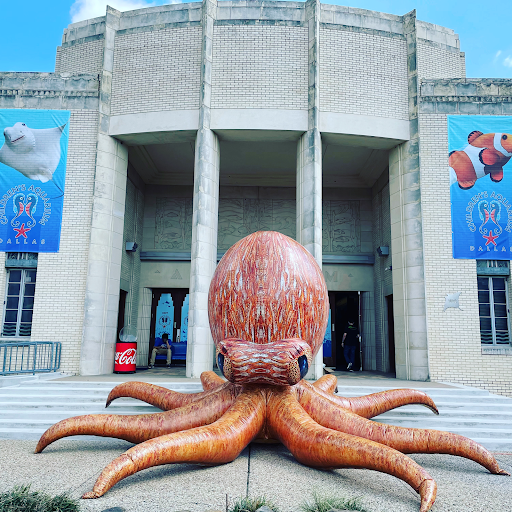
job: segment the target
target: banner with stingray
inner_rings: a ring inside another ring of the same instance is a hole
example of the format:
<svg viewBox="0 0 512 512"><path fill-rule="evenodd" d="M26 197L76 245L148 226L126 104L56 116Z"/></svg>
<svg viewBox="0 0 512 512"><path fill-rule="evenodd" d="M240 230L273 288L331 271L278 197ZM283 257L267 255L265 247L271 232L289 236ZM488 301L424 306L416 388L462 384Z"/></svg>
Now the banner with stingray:
<svg viewBox="0 0 512 512"><path fill-rule="evenodd" d="M448 131L450 186L452 229L453 257L461 259L512 260L512 162L512 116L473 116L448 116Z"/></svg>
<svg viewBox="0 0 512 512"><path fill-rule="evenodd" d="M62 110L36 110L0 109L0 131L5 137L0 149L0 251L11 252L59 252L65 182L70 112Z"/></svg>

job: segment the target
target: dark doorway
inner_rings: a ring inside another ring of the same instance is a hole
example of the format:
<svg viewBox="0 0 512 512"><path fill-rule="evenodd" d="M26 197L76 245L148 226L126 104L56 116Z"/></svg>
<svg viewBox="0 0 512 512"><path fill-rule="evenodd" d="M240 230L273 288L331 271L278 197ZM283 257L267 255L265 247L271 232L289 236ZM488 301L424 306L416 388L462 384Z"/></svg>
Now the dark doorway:
<svg viewBox="0 0 512 512"><path fill-rule="evenodd" d="M329 299L331 314L331 322L330 322L332 346L331 357L324 357L324 363L328 366L336 367L337 370L346 370L347 366L341 345L342 338L349 320L353 320L359 326L359 296L358 292L329 292ZM359 369L361 364L360 353L357 349L354 369Z"/></svg>
<svg viewBox="0 0 512 512"><path fill-rule="evenodd" d="M385 296L387 308L388 332L388 343L389 365L389 372L396 374L395 353L394 325L393 304L393 295Z"/></svg>
<svg viewBox="0 0 512 512"><path fill-rule="evenodd" d="M188 333L188 289L166 289L153 289L151 316L149 358L155 343L155 337L160 339L163 332L168 334L172 352L172 364L178 363L185 364ZM159 355L156 360L156 364L162 363L165 364L165 357ZM168 304L165 313L161 314L161 306L164 301Z"/></svg>
<svg viewBox="0 0 512 512"><path fill-rule="evenodd" d="M126 301L128 292L124 291L125 290L120 290L119 305L118 311L117 334L116 341L120 340L119 339L119 335L121 330L124 326L125 320L125 313Z"/></svg>

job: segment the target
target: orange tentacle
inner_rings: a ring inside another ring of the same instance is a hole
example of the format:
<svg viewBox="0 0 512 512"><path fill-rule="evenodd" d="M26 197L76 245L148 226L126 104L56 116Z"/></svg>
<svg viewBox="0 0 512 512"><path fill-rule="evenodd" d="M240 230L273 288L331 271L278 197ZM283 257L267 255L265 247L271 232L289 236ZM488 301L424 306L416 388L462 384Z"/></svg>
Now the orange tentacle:
<svg viewBox="0 0 512 512"><path fill-rule="evenodd" d="M204 391L208 391L216 389L225 384L226 384L226 380L217 375L214 371L206 371L201 373L200 378Z"/></svg>
<svg viewBox="0 0 512 512"><path fill-rule="evenodd" d="M132 381L126 382L115 387L110 392L106 402L106 408L110 405L113 400L123 397L128 397L137 399L148 403L165 411L181 407L187 405L204 397L212 391L205 391L191 394L176 392L160 386L144 382ZM224 384L228 387L229 382Z"/></svg>
<svg viewBox="0 0 512 512"><path fill-rule="evenodd" d="M39 453L47 446L57 440L65 437L77 435L90 435L119 438L134 443L139 443L162 435L212 423L221 417L232 404L236 397L236 387L231 387L215 394L211 394L183 407L160 413L129 416L117 415L88 415L69 418L59 422L51 427L42 435L34 453Z"/></svg>
<svg viewBox="0 0 512 512"><path fill-rule="evenodd" d="M403 453L441 453L455 455L467 458L480 464L495 474L509 474L499 468L497 461L489 451L471 439L452 433L426 429L408 428L400 427L378 423L337 407L333 404L306 390L301 393L299 403L310 416L322 426L380 443L395 449Z"/></svg>
<svg viewBox="0 0 512 512"><path fill-rule="evenodd" d="M330 374L324 375L312 384L315 387L325 392L325 393L332 394L337 392L337 379L334 375Z"/></svg>
<svg viewBox="0 0 512 512"><path fill-rule="evenodd" d="M182 432L173 433L155 438L133 447L113 461L105 468L97 480L92 491L83 495L84 499L100 497L119 481L139 471L158 465L185 462L219 464L230 462L236 458L240 453L256 436L263 427L265 416L265 401L263 393L258 390L247 390L240 394L231 408L221 419L209 425Z"/></svg>
<svg viewBox="0 0 512 512"><path fill-rule="evenodd" d="M408 483L421 497L421 512L429 511L436 497L436 484L430 475L410 458L396 450L381 444L321 426L312 419L299 404L293 389L277 391L269 396L268 404L270 429L277 438L281 440L299 462L309 466L324 468L354 467L371 469L390 474Z"/></svg>
<svg viewBox="0 0 512 512"><path fill-rule="evenodd" d="M412 389L397 389L393 390L388 390L360 397L349 398L351 405L351 411L366 418L371 418L400 406L413 404L422 405L432 410L436 414L440 414L433 400L425 393L421 391Z"/></svg>
<svg viewBox="0 0 512 512"><path fill-rule="evenodd" d="M302 381L298 384L303 388L312 390L321 396L335 403L339 406L349 410L365 418L370 418L404 405L423 405L432 410L435 414L439 414L438 410L433 400L425 393L421 391L412 389L402 389L388 390L360 397L348 398L327 393L317 386L312 385L305 381Z"/></svg>

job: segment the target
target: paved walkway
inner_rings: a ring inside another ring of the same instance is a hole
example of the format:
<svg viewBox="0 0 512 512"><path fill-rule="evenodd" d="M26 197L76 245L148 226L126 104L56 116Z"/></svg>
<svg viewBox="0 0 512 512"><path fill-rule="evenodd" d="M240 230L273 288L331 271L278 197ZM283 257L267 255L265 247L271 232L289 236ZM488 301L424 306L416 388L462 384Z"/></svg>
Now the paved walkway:
<svg viewBox="0 0 512 512"><path fill-rule="evenodd" d="M336 494L346 498L359 497L368 512L417 512L419 508L419 497L409 486L392 476L367 470L345 469L330 471L320 471L300 465L282 445L252 443L233 463L215 467L204 467L188 464L159 466L142 472L120 482L101 499L82 501L82 512L189 512L225 511L226 495L230 504L238 497L262 495L273 500L282 512L298 512L300 504L315 491L322 495ZM11 488L15 485L31 483L34 489L56 494L66 491L76 498L89 491L102 468L132 445L123 441L99 438L89 439L71 439L60 440L49 447L41 454L34 455L35 441L0 441L0 492ZM444 455L412 455L411 457L427 470L438 482L438 497L432 512L502 512L511 510L512 478L492 475L475 463L461 458ZM108 375L92 377L65 377L60 381L115 382L137 380L170 382L187 381L184 367L157 368L130 375ZM413 385L410 381L399 381L387 375L367 372L336 372L340 386L361 385L392 387L404 387ZM512 454L496 454L501 466L512 473ZM449 387L448 383L422 383L421 387Z"/></svg>
<svg viewBox="0 0 512 512"><path fill-rule="evenodd" d="M216 467L204 467L188 464L162 466L149 469L126 479L114 486L103 498L81 502L83 512L132 512L202 512L214 510L224 512L227 493L230 504L238 497L262 495L273 500L282 512L298 512L300 504L315 491L322 495L336 494L347 498L359 497L368 512L419 512L419 496L406 484L392 476L367 470L345 469L330 471L320 471L303 466L295 461L288 451L281 445L251 444L233 463ZM41 454L33 455L34 441L0 441L0 492L21 484L31 484L33 489L55 494L66 491L76 498L90 489L102 468L132 445L126 442L99 438L91 441L62 440L49 447ZM432 512L503 512L511 510L512 478L493 475L471 461L445 455L412 455L413 459L426 469L438 482L438 496ZM502 466L512 473L512 455L497 455Z"/></svg>

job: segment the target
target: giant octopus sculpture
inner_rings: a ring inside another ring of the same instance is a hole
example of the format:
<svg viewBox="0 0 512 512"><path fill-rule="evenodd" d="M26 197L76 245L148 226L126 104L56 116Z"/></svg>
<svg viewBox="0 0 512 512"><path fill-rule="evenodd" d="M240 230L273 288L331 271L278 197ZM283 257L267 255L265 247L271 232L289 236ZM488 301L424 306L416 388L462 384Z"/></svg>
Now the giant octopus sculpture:
<svg viewBox="0 0 512 512"><path fill-rule="evenodd" d="M107 406L118 397L134 397L166 411L139 416L89 415L66 419L49 428L42 436L36 448L36 454L56 440L71 435L93 435L120 438L136 444L109 464L98 478L92 491L84 494L83 498L98 498L122 479L153 466L175 463L221 464L233 461L250 442L256 439L271 439L281 441L299 462L317 468L367 468L394 475L409 484L421 497L420 512L428 512L435 500L436 484L432 477L404 453L441 453L462 456L477 462L495 474L507 475L489 451L470 439L451 433L432 430L397 427L374 422L368 419L404 404L423 404L438 414L435 403L424 393L409 389L398 389L355 398L345 398L335 395L336 377L327 374L312 384L303 380L323 340L328 316L328 294L321 271L312 256L297 242L277 232L257 232L236 243L223 257L214 274L209 291L209 319L216 350L217 363L228 383L212 372L202 373L203 393L183 394L144 382L128 382L115 387L109 394Z"/></svg>

